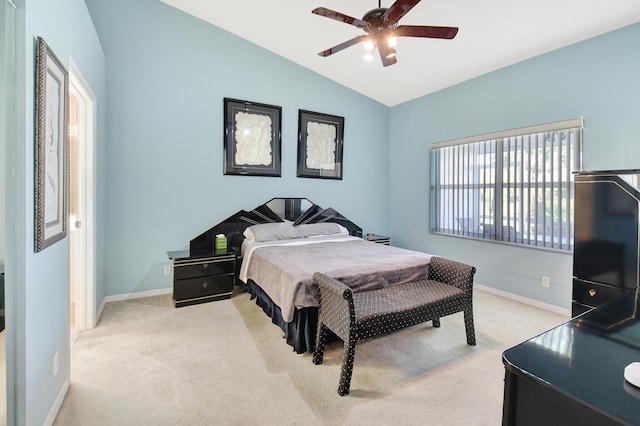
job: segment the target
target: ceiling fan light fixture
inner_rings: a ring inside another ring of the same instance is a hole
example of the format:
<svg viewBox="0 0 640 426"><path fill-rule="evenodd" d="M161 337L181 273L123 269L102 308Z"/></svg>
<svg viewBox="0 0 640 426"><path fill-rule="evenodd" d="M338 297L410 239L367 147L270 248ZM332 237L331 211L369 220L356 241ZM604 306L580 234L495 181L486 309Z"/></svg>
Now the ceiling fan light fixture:
<svg viewBox="0 0 640 426"><path fill-rule="evenodd" d="M398 37L394 34L390 34L388 38L387 39L387 43L390 48L393 48L397 46L399 41Z"/></svg>
<svg viewBox="0 0 640 426"><path fill-rule="evenodd" d="M369 52L366 52L364 55L364 57L365 61L369 62L373 62L375 58L373 51Z"/></svg>
<svg viewBox="0 0 640 426"><path fill-rule="evenodd" d="M373 52L375 49L375 44L372 40L368 39L364 42L363 46L366 53L367 52Z"/></svg>

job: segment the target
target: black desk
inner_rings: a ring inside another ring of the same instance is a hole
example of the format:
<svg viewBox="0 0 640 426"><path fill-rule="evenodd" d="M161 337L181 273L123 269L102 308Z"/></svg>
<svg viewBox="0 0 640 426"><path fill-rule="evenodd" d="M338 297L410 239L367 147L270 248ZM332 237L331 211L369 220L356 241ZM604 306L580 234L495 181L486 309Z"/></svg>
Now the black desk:
<svg viewBox="0 0 640 426"><path fill-rule="evenodd" d="M629 294L605 304L504 352L503 361L506 370L504 394L503 425L581 425L640 425L640 390L625 382L623 375L624 368L632 362L640 361L640 290Z"/></svg>

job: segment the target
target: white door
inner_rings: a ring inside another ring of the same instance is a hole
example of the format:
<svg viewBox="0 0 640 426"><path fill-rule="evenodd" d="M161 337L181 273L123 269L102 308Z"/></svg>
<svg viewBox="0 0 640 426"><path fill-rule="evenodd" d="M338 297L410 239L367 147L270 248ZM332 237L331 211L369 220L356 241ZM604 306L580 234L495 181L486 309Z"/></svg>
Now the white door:
<svg viewBox="0 0 640 426"><path fill-rule="evenodd" d="M75 332L95 327L96 319L95 284L95 144L95 97L70 57L69 60L70 136L70 249L70 299L72 310L70 314L71 345L75 340Z"/></svg>

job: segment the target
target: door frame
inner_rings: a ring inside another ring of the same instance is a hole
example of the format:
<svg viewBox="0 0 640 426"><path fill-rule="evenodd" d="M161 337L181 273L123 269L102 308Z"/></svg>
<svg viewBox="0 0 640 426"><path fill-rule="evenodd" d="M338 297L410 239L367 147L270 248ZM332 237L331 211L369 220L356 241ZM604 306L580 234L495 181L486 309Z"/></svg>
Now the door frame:
<svg viewBox="0 0 640 426"><path fill-rule="evenodd" d="M77 66L70 55L68 59L69 75L69 91L79 100L77 113L80 118L78 128L78 139L84 142L78 152L78 170L76 174L78 181L78 186L82 191L79 209L83 212L82 223L77 233L78 241L76 247L77 256L75 260L70 258L71 266L75 268L77 282L85 285L76 285L75 331L95 328L96 322L96 193L95 159L96 143L96 124L97 120L96 109L96 97ZM70 229L76 224L71 224Z"/></svg>

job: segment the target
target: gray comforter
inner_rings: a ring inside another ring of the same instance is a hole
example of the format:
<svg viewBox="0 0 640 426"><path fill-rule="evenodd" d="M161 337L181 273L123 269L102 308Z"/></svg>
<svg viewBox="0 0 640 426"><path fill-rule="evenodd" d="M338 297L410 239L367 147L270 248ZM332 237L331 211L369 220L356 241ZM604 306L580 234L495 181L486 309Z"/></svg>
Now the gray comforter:
<svg viewBox="0 0 640 426"><path fill-rule="evenodd" d="M252 252L245 267L246 279L250 279L257 283L281 309L284 321L290 322L293 318L294 309L318 305L318 289L312 278L314 272L321 272L329 276L340 280L355 291L364 291L427 278L428 274L428 265L431 255L395 247L370 242L354 237L348 241L315 243L306 245L284 245L260 247Z"/></svg>

